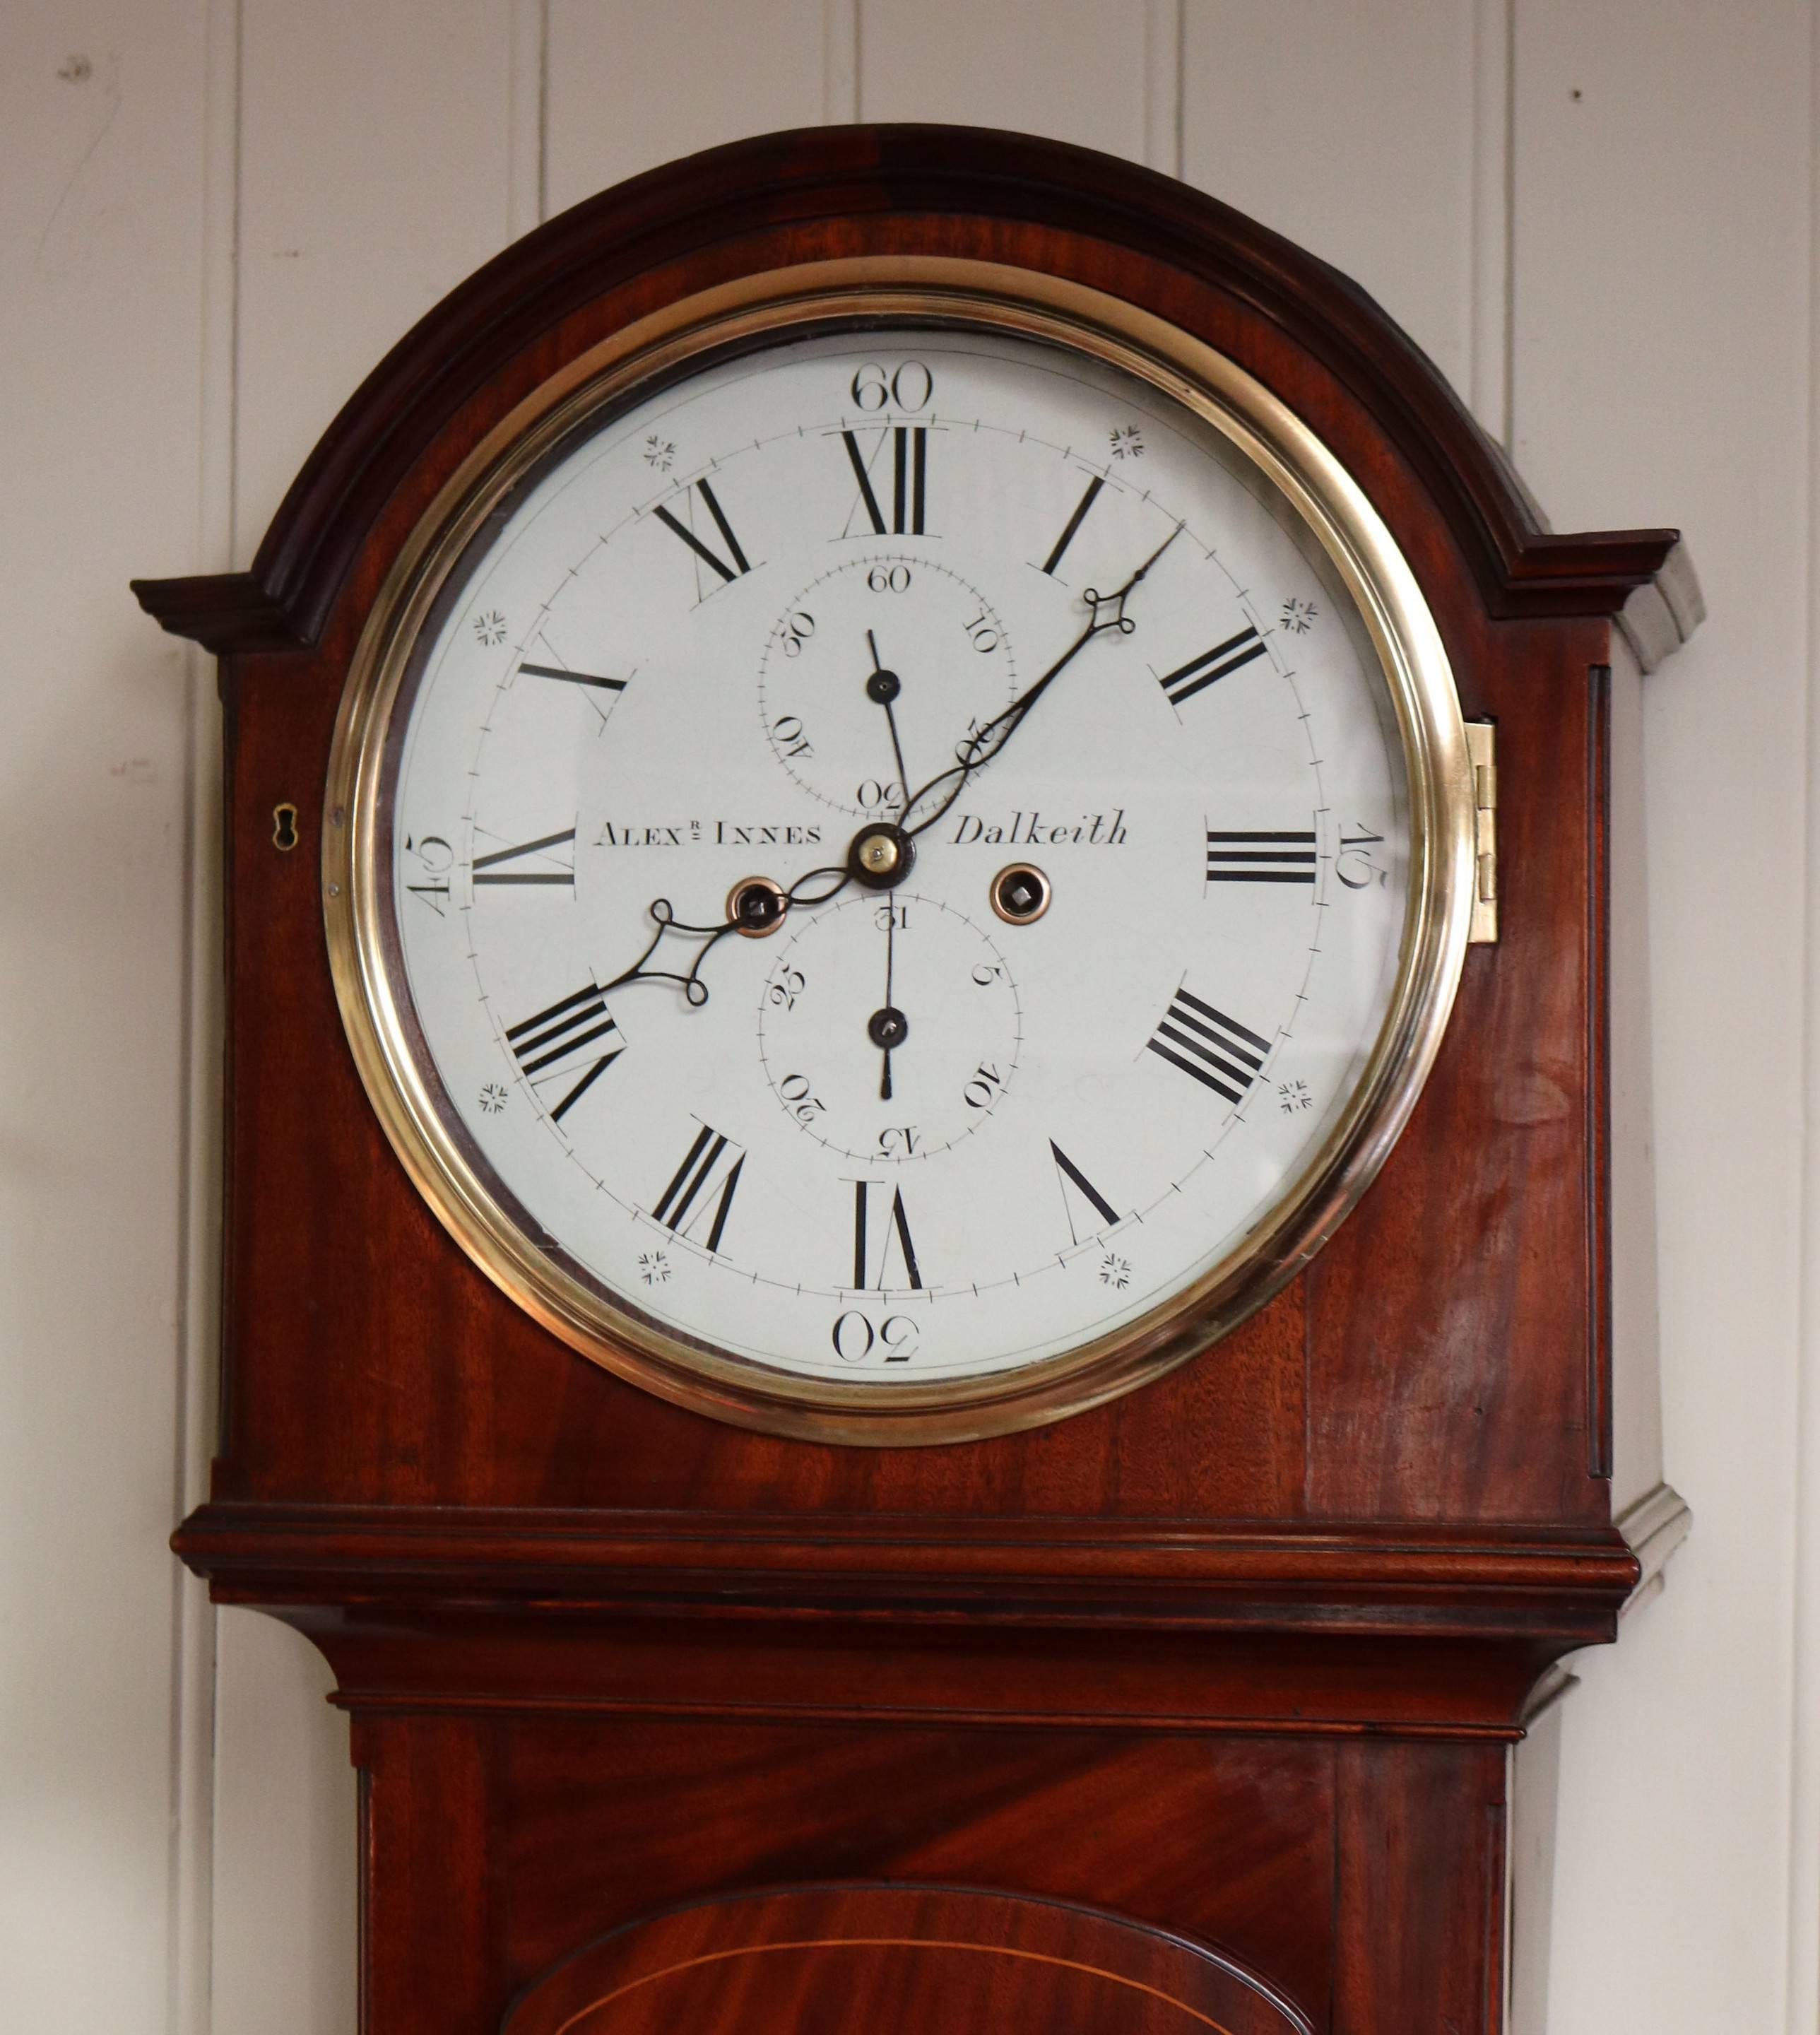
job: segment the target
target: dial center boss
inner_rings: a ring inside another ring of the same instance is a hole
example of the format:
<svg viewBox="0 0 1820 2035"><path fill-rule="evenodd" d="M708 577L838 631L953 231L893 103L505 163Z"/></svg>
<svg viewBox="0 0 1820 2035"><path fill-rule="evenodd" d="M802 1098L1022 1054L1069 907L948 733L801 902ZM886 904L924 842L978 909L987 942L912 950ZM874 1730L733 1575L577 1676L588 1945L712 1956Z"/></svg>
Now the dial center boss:
<svg viewBox="0 0 1820 2035"><path fill-rule="evenodd" d="M855 835L848 851L848 867L854 879L863 886L875 890L888 890L901 883L909 874L915 861L915 844L908 834L893 822L877 822L861 829Z"/></svg>

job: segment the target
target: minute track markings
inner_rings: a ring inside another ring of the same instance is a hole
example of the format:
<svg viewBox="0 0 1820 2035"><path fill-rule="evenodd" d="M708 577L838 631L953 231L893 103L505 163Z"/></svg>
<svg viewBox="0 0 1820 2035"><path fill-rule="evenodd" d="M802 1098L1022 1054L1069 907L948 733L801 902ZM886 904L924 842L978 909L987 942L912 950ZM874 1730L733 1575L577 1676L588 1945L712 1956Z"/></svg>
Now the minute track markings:
<svg viewBox="0 0 1820 2035"><path fill-rule="evenodd" d="M1105 483L1104 476L1092 476L1040 570L1044 574L1054 577L1060 562Z"/></svg>
<svg viewBox="0 0 1820 2035"><path fill-rule="evenodd" d="M652 513L727 584L750 572L752 568L708 479L705 476L694 483L694 491L699 494L725 544L732 563L729 564L690 527L662 503L653 507ZM684 489L681 498L686 499L688 491Z"/></svg>
<svg viewBox="0 0 1820 2035"><path fill-rule="evenodd" d="M1084 1241L1075 1225L1067 1190L1070 1183L1102 1218L1105 1228L1115 1227L1120 1220L1117 1211L1055 1140L1050 1139L1049 1143L1073 1243L1078 1247ZM1096 1236L1102 1232L1094 1232L1089 1236Z"/></svg>
<svg viewBox="0 0 1820 2035"><path fill-rule="evenodd" d="M651 1212L652 1217L675 1233L686 1237L698 1217L713 1202L715 1212L705 1247L711 1254L718 1251L746 1157L744 1147L731 1145L728 1138L704 1123L673 1177ZM714 1202L712 1193L717 1168L724 1166L729 1148L738 1155L719 1176L719 1199Z"/></svg>
<svg viewBox="0 0 1820 2035"><path fill-rule="evenodd" d="M577 1070L571 1058L591 1044L612 1036L616 1043L585 1067L549 1112L552 1123L558 1123L624 1051L623 1040L599 989L591 980L585 987L508 1029L504 1036L523 1074L535 1093L546 1081L565 1078Z"/></svg>
<svg viewBox="0 0 1820 2035"><path fill-rule="evenodd" d="M543 853L554 848L574 844L577 829L573 826L566 830L475 857L470 865L474 886L558 886L573 888L575 882L573 867L553 871L506 871L496 868L494 865Z"/></svg>
<svg viewBox="0 0 1820 2035"><path fill-rule="evenodd" d="M1207 829L1206 881L1314 885L1317 874L1316 834L1313 830L1262 832L1227 831Z"/></svg>
<svg viewBox="0 0 1820 2035"><path fill-rule="evenodd" d="M1184 988L1178 990L1147 1048L1235 1104L1242 1103L1254 1085L1271 1049L1271 1043Z"/></svg>
<svg viewBox="0 0 1820 2035"><path fill-rule="evenodd" d="M1171 703L1179 708L1188 699L1266 653L1267 647L1255 628L1249 626L1209 650L1196 656L1171 672L1160 676L1159 682Z"/></svg>
<svg viewBox="0 0 1820 2035"><path fill-rule="evenodd" d="M910 1291L925 1291L900 1187L893 1187L883 1225L884 1235L878 1252L878 1278L873 1281L866 1276L869 1269L868 1235L869 1200L874 1182L863 1179L855 1181L854 1245L854 1292L888 1292L885 1277L894 1234L904 1262Z"/></svg>
<svg viewBox="0 0 1820 2035"><path fill-rule="evenodd" d="M515 668L521 674L568 683L583 686L619 692L625 691L628 681L573 671L558 667L529 662L521 662Z"/></svg>
<svg viewBox="0 0 1820 2035"><path fill-rule="evenodd" d="M859 506L864 509L874 535L925 535L928 425L878 427L880 438L870 458L862 453L855 430L844 427L840 431L859 491ZM880 457L887 434L892 442L892 517L888 525L870 471ZM844 534L851 534L852 513Z"/></svg>

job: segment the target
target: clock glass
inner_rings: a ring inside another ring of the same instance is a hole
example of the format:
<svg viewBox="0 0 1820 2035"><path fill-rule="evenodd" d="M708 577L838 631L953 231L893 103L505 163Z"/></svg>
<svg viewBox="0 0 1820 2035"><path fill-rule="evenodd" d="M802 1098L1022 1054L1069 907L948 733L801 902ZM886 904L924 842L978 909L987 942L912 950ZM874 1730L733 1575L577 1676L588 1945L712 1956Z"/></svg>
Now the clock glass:
<svg viewBox="0 0 1820 2035"><path fill-rule="evenodd" d="M1068 1411L1186 1354L1280 1284L1356 1198L1414 1099L1460 965L1459 710L1420 596L1361 496L1260 390L1198 385L1137 347L980 300L935 309L797 311L587 389L492 462L384 601L349 689L331 791L330 934L363 1072L418 1182L487 1270L588 1355L728 1418L864 1439L935 1439Z"/></svg>

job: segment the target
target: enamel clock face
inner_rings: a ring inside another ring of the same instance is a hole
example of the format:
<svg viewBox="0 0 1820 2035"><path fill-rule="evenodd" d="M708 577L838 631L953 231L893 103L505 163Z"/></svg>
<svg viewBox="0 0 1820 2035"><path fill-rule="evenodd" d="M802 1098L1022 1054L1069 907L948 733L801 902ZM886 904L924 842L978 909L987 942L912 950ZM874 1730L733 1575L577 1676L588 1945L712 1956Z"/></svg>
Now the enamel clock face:
<svg viewBox="0 0 1820 2035"><path fill-rule="evenodd" d="M331 789L329 931L344 1006L368 1088L416 1180L477 1262L578 1349L669 1396L743 1423L860 1441L943 1439L1056 1416L1178 1362L1280 1285L1351 1205L1408 1110L1444 1020L1463 941L1459 712L1427 613L1381 525L1321 449L1234 369L1217 387L1124 334L983 294L897 292L715 319L530 412L457 487L383 599L348 688Z"/></svg>

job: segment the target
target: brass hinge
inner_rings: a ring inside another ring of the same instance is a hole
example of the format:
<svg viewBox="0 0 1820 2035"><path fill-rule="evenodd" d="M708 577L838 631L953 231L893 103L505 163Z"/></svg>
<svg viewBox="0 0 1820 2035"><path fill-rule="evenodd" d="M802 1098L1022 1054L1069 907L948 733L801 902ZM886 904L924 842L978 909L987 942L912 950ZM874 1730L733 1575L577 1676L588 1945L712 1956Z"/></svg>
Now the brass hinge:
<svg viewBox="0 0 1820 2035"><path fill-rule="evenodd" d="M1465 725L1472 777L1475 815L1474 893L1468 939L1471 944L1495 943L1498 938L1496 827L1497 786L1495 723L1468 721Z"/></svg>

